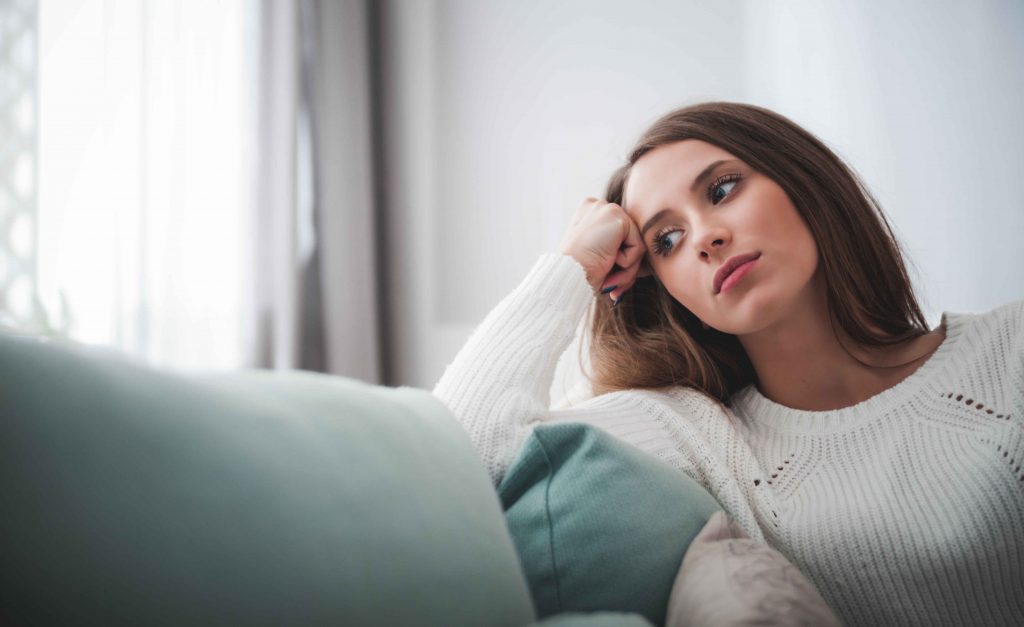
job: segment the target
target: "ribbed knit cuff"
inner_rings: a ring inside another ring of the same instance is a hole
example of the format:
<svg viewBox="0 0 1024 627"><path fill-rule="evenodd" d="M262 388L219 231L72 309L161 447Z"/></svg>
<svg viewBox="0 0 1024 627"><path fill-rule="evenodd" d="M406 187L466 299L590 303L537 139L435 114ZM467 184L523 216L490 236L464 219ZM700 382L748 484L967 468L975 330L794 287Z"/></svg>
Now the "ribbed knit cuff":
<svg viewBox="0 0 1024 627"><path fill-rule="evenodd" d="M555 253L546 253L541 255L516 289L529 293L530 298L541 302L545 305L561 312L573 320L578 320L594 297L594 293L586 279L586 273L582 266L571 256Z"/></svg>

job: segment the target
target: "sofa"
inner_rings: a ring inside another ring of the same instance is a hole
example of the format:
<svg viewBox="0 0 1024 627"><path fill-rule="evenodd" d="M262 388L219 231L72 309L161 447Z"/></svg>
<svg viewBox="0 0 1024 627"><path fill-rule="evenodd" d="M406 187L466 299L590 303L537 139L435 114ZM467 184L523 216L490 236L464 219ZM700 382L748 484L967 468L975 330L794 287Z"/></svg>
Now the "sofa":
<svg viewBox="0 0 1024 627"><path fill-rule="evenodd" d="M426 390L374 386L351 379L309 372L253 370L189 373L152 368L112 350L0 331L0 624L209 625L287 625L647 626L663 624L672 583L692 540L720 505L696 483L653 457L585 424L543 424L534 429L499 486L493 486L467 434L446 407Z"/></svg>

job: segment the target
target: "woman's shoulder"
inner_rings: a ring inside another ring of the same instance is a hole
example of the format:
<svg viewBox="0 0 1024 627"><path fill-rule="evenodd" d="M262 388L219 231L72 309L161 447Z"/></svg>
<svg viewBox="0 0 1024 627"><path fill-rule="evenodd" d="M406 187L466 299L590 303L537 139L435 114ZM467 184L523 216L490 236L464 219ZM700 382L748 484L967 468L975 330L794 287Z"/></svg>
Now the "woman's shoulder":
<svg viewBox="0 0 1024 627"><path fill-rule="evenodd" d="M1007 319L1019 323L1024 319L1024 298L1017 300L1012 300L1007 302L979 315L996 319Z"/></svg>
<svg viewBox="0 0 1024 627"><path fill-rule="evenodd" d="M983 312L943 312L943 321L946 327L946 339L940 349L947 357L942 361L960 375L969 371L1004 371L1008 368L1024 367L1024 300L1013 300Z"/></svg>
<svg viewBox="0 0 1024 627"><path fill-rule="evenodd" d="M943 317L948 323L952 322L959 326L973 328L983 332L987 331L1002 334L1008 333L1013 337L1024 337L1024 300L1013 300L983 312L944 312Z"/></svg>

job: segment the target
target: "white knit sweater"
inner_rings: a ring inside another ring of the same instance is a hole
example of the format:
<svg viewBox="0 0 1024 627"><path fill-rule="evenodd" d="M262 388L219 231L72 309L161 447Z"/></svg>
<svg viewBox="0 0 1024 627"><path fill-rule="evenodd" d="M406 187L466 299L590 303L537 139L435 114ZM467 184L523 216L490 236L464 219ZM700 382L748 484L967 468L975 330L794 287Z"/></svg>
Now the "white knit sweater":
<svg viewBox="0 0 1024 627"><path fill-rule="evenodd" d="M772 545L800 568L812 581L846 625L1024 625L1024 301L1013 302L983 315L943 313L946 339L924 364L899 384L854 406L832 411L796 411L769 401L751 385L736 396L729 415L695 391L679 388L666 392L635 390L603 394L561 409L549 408L549 391L557 361L570 342L593 296L583 270L570 256L543 254L520 285L486 317L437 383L433 393L447 404L468 431L497 486L527 435L538 422L582 422L594 424L696 479L752 537Z"/></svg>

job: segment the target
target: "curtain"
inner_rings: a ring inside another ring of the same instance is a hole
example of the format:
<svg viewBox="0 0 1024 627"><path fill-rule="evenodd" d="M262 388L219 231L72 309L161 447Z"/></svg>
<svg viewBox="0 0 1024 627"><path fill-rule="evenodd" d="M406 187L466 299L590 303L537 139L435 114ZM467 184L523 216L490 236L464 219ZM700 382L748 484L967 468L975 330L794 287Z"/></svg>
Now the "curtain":
<svg viewBox="0 0 1024 627"><path fill-rule="evenodd" d="M59 312L65 302L71 340L115 348L151 364L184 369L238 367L242 352L243 273L248 264L242 253L253 194L248 184L253 151L250 89L257 72L252 61L253 3L249 0L202 1L68 0L39 4L39 116L39 200L38 279L41 298L49 311Z"/></svg>
<svg viewBox="0 0 1024 627"><path fill-rule="evenodd" d="M326 2L303 0L296 4L263 0L261 24L261 68L259 127L258 203L255 246L249 253L255 261L253 317L250 321L250 366L317 370L377 383L383 383L381 280L377 260L375 202L372 93L370 69L370 16L363 1Z"/></svg>
<svg viewBox="0 0 1024 627"><path fill-rule="evenodd" d="M34 0L0 0L2 111L28 126L24 139L3 127L2 146L8 151L34 139L32 123L38 117L38 251L33 246L35 164L21 159L0 166L0 316L31 312L33 299L71 341L111 347L156 366L192 370L250 367L323 371L376 383L383 382L381 280L377 261L372 102L370 13L364 0L338 2L254 0L72 0L39 4L39 41L34 40ZM41 49L38 107L32 99L32 75L6 62ZM20 317L15 324L38 333L49 326ZM11 85L27 93L29 100L8 97Z"/></svg>

